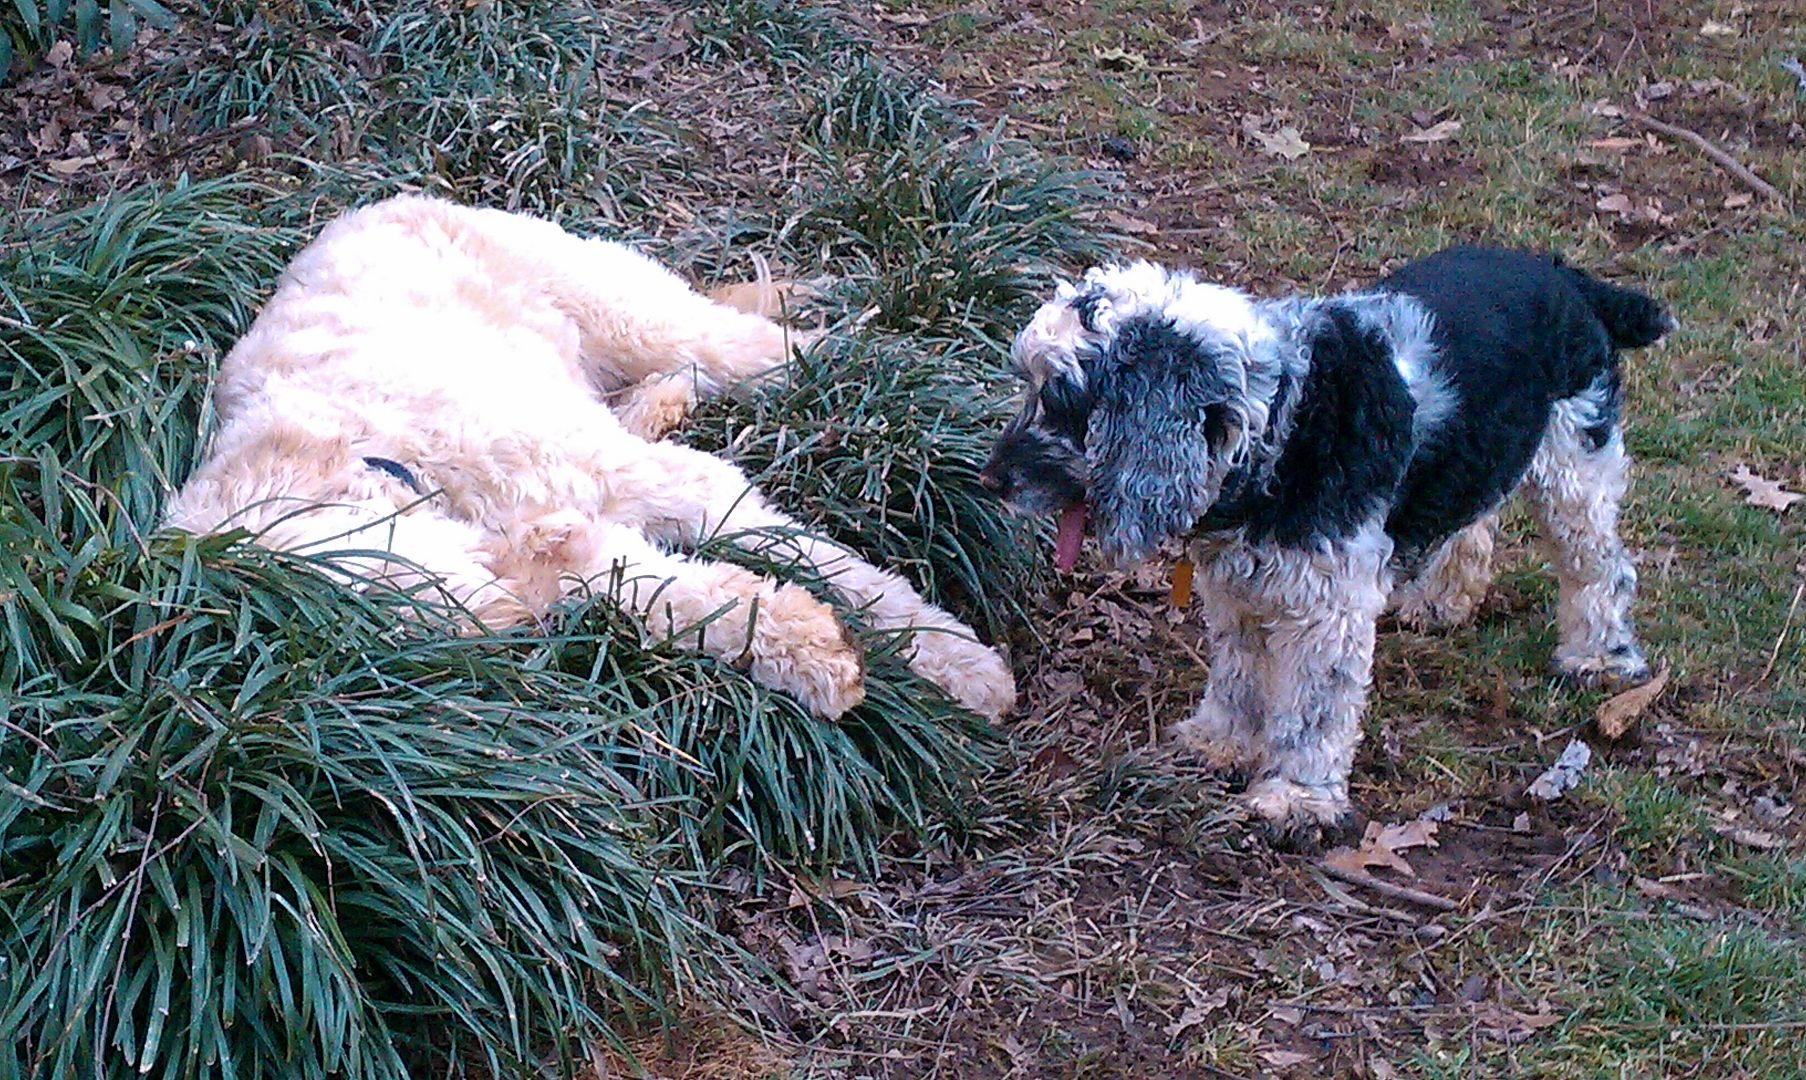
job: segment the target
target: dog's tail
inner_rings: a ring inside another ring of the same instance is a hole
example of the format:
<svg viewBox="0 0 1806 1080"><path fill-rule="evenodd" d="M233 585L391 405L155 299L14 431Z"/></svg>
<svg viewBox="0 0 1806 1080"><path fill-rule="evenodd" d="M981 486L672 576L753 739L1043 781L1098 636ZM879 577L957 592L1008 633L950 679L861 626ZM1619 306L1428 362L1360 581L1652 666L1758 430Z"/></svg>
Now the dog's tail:
<svg viewBox="0 0 1806 1080"><path fill-rule="evenodd" d="M1639 348L1653 344L1677 327L1677 323L1657 300L1641 292L1612 285L1574 267L1564 267L1609 335L1614 347L1620 349Z"/></svg>

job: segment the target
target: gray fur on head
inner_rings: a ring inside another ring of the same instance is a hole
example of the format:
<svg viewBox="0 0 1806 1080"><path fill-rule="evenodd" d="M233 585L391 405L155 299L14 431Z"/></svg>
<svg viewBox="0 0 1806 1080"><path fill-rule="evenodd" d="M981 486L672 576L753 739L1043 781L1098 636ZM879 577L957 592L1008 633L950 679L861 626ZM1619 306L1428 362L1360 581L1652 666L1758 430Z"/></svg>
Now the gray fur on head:
<svg viewBox="0 0 1806 1080"><path fill-rule="evenodd" d="M1147 558L1163 541L1186 535L1217 500L1226 475L1261 455L1271 429L1270 410L1283 370L1304 366L1301 348L1285 357L1285 342L1263 311L1238 292L1195 281L1189 274L1173 274L1167 303L1116 325L1114 334L1099 346L1093 386L1096 398L1087 438L1091 507L1097 540L1104 557L1119 564Z"/></svg>
<svg viewBox="0 0 1806 1080"><path fill-rule="evenodd" d="M1227 343L1201 341L1163 321L1140 319L1123 324L1101 351L1092 381L1095 402L1086 433L1090 510L1101 554L1113 563L1145 559L1162 541L1186 533L1214 502L1224 477L1246 444L1249 417L1245 392L1245 363Z"/></svg>
<svg viewBox="0 0 1806 1080"><path fill-rule="evenodd" d="M1239 292L1143 262L1092 269L1077 285L1064 285L1015 339L1011 358L1030 387L1022 414L996 447L986 470L991 488L1026 512L1046 512L1081 499L1088 504L1094 534L1106 559L1120 564L1147 557L1165 540L1186 535L1216 500L1227 475L1258 458L1274 418L1268 416L1284 368L1303 365L1302 350L1294 345L1289 359L1273 324L1257 304Z"/></svg>

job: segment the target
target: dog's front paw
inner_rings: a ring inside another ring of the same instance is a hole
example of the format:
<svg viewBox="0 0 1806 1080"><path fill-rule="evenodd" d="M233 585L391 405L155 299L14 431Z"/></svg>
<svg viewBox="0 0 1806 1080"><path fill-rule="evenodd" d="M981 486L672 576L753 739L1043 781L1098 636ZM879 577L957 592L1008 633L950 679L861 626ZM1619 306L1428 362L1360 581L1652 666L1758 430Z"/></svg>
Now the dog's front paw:
<svg viewBox="0 0 1806 1080"><path fill-rule="evenodd" d="M952 632L925 631L917 634L910 666L913 671L934 683L964 708L994 721L1008 714L1014 707L1017 690L1013 674L997 651L976 641Z"/></svg>
<svg viewBox="0 0 1806 1080"><path fill-rule="evenodd" d="M1162 742L1180 752L1200 759L1207 768L1228 776L1242 775L1255 762L1256 754L1248 740L1237 732L1236 719L1223 713L1207 698L1188 718L1168 727L1162 734Z"/></svg>
<svg viewBox="0 0 1806 1080"><path fill-rule="evenodd" d="M1608 689L1623 689L1646 682L1652 675L1651 667L1646 657L1634 642L1624 642L1604 652L1564 654L1558 653L1552 665L1557 675L1570 679L1586 687Z"/></svg>
<svg viewBox="0 0 1806 1080"><path fill-rule="evenodd" d="M862 702L865 696L863 654L848 630L829 608L800 587L785 584L764 600L757 616L747 655L749 673L761 684L793 695L819 717L836 719Z"/></svg>
<svg viewBox="0 0 1806 1080"><path fill-rule="evenodd" d="M1270 777L1254 784L1246 794L1245 801L1275 848L1305 854L1314 854L1346 838L1353 828L1354 815L1347 797L1328 787L1305 785L1277 777Z"/></svg>
<svg viewBox="0 0 1806 1080"><path fill-rule="evenodd" d="M655 377L629 387L611 402L612 410L625 428L639 438L652 442L659 441L682 424L696 404L698 395L694 380L687 373L676 373Z"/></svg>

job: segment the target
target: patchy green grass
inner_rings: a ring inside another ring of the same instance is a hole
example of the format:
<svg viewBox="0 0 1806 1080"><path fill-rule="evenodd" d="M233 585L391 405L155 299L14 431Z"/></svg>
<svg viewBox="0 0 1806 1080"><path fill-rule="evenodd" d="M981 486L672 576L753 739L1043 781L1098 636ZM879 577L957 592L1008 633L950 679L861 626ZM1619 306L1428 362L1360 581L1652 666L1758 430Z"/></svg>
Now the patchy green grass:
<svg viewBox="0 0 1806 1080"><path fill-rule="evenodd" d="M1526 515L1508 514L1496 596L1477 624L1440 635L1398 632L1382 637L1374 708L1356 785L1368 810L1392 819L1443 802L1471 824L1443 827L1462 855L1438 859L1431 880L1518 909L1479 920L1409 961L1383 949L1366 960L1380 989L1339 999L1326 986L1301 997L1342 1003L1318 1023L1339 1033L1305 1067L1368 1076L1358 1062L1373 1055L1415 1075L1795 1075L1800 1071L1800 734L1806 727L1806 603L1799 603L1806 518L1749 505L1726 474L1740 464L1801 491L1806 479L1798 433L1806 429L1799 207L1806 202L1806 158L1788 133L1806 119L1806 97L1776 61L1806 51L1806 34L1784 5L1660 5L1633 13L1435 0L1300 11L1268 2L1225 12L1154 0L1058 14L938 0L907 34L941 50L938 73L1046 146L1098 159L1106 136L1128 135L1138 157L1104 167L1155 254L1252 288L1339 289L1451 242L1488 241L1546 248L1663 297L1683 322L1669 343L1629 358L1629 447L1637 465L1622 529L1640 564L1639 625L1671 681L1629 744L1599 747L1589 781L1565 807L1524 806L1521 791L1588 722L1603 696L1564 686L1546 674L1555 590ZM1445 1004L1474 971L1489 972L1486 992L1527 1013L1543 1000L1569 1019L1521 1044L1488 1030L1486 1016ZM1652 135L1613 110L1640 109L1711 139L1787 195L1790 207L1772 206L1685 143ZM1267 154L1245 128L1268 132L1294 125L1312 148L1294 161ZM1240 1015L1245 1030L1282 1043L1311 1025ZM1397 1013L1402 970L1437 983L1412 1012ZM1430 142L1405 141L1447 120L1460 123ZM1664 903L1637 891L1636 879L1674 891Z"/></svg>
<svg viewBox="0 0 1806 1080"><path fill-rule="evenodd" d="M1796 936L1736 923L1704 922L1645 907L1606 890L1587 889L1558 899L1541 921L1536 941L1522 963L1521 976L1530 985L1560 985L1577 1009L1571 1019L1521 1057L1517 1065L1534 1075L1573 1077L1615 1075L1634 1062L1636 1071L1660 1075L1789 1076L1802 1064L1798 1043L1806 1018L1800 1003L1806 991L1806 957Z"/></svg>

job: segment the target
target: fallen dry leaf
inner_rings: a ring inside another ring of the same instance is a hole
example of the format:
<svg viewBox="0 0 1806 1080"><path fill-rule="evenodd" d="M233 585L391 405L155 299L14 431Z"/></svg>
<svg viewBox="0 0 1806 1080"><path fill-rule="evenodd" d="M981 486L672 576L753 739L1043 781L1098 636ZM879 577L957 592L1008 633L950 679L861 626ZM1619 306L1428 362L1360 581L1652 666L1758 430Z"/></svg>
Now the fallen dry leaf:
<svg viewBox="0 0 1806 1080"><path fill-rule="evenodd" d="M1753 195L1748 192L1736 192L1726 197L1722 205L1724 209L1738 209L1749 206L1753 201Z"/></svg>
<svg viewBox="0 0 1806 1080"><path fill-rule="evenodd" d="M1707 37L1738 37L1739 31L1735 26L1725 23L1709 20L1703 24L1700 30L1701 35Z"/></svg>
<svg viewBox="0 0 1806 1080"><path fill-rule="evenodd" d="M1593 140L1589 143L1591 147L1612 152L1622 153L1645 145L1640 139L1627 137L1608 137Z"/></svg>
<svg viewBox="0 0 1806 1080"><path fill-rule="evenodd" d="M1669 668L1664 664L1649 681L1617 694L1601 703L1596 712L1595 720L1600 734L1608 740L1616 741L1626 733L1645 709L1652 703L1666 685Z"/></svg>
<svg viewBox="0 0 1806 1080"><path fill-rule="evenodd" d="M1806 497L1801 494L1784 489L1779 482L1765 478L1751 470L1747 465L1740 463L1729 474L1730 479L1745 489L1745 502L1750 505L1773 510L1784 514L1790 506Z"/></svg>
<svg viewBox="0 0 1806 1080"><path fill-rule="evenodd" d="M1452 119L1442 121L1427 128L1423 128L1401 137L1401 141L1407 143L1433 143L1447 140L1461 130L1461 121Z"/></svg>
<svg viewBox="0 0 1806 1080"><path fill-rule="evenodd" d="M1213 1013L1221 1009L1228 1002L1229 990L1228 986L1219 986L1217 990L1208 995L1194 995L1192 1004L1187 1007L1179 1018L1171 1024L1165 1026L1164 1030L1169 1038L1177 1038L1187 1030L1203 1022Z"/></svg>
<svg viewBox="0 0 1806 1080"><path fill-rule="evenodd" d="M1626 195L1622 193L1613 193L1602 197L1595 204L1598 210L1626 215L1634 213L1635 209L1633 201Z"/></svg>
<svg viewBox="0 0 1806 1080"><path fill-rule="evenodd" d="M1369 822L1358 850L1343 847L1332 850L1324 856L1324 862L1351 873L1365 873L1368 867L1384 867L1415 878L1415 871L1399 852L1416 847L1437 846L1435 837L1439 827L1436 822L1420 818L1400 824L1382 825L1378 822Z"/></svg>
<svg viewBox="0 0 1806 1080"><path fill-rule="evenodd" d="M1243 115L1241 123L1242 130L1249 138L1260 146L1262 152L1293 160L1303 156L1311 150L1311 144L1304 140L1296 126L1286 125L1271 134L1261 129L1267 117L1255 114Z"/></svg>
<svg viewBox="0 0 1806 1080"><path fill-rule="evenodd" d="M1114 47L1093 52L1100 66L1107 70L1120 71L1139 70L1148 66L1148 60L1145 55L1118 47Z"/></svg>
<svg viewBox="0 0 1806 1080"><path fill-rule="evenodd" d="M1786 840L1769 831L1727 824L1713 826L1714 832L1736 843L1762 850L1777 850L1787 846Z"/></svg>
<svg viewBox="0 0 1806 1080"><path fill-rule="evenodd" d="M1636 875L1633 879L1633 885L1640 894L1658 899L1673 899L1685 895L1662 881Z"/></svg>
<svg viewBox="0 0 1806 1080"><path fill-rule="evenodd" d="M1396 1080L1399 1075L1395 1068L1383 1059L1375 1057L1367 1059L1366 1066L1372 1080Z"/></svg>
<svg viewBox="0 0 1806 1080"><path fill-rule="evenodd" d="M1312 1056L1293 1051L1277 1049L1259 1051L1259 1056L1272 1068L1286 1068L1307 1063L1315 1060Z"/></svg>
<svg viewBox="0 0 1806 1080"><path fill-rule="evenodd" d="M906 27L926 25L932 21L930 16L924 13L910 12L889 12L880 7L874 6L873 16L879 20L893 25Z"/></svg>
<svg viewBox="0 0 1806 1080"><path fill-rule="evenodd" d="M1297 128L1286 125L1271 135L1260 132L1255 132L1255 137L1261 145L1263 152L1281 157L1287 160L1295 160L1307 154L1311 148L1311 144L1302 138Z"/></svg>
<svg viewBox="0 0 1806 1080"><path fill-rule="evenodd" d="M52 160L45 163L46 168L55 173L62 176L69 176L89 166L99 162L100 158L93 155L75 158Z"/></svg>
<svg viewBox="0 0 1806 1080"><path fill-rule="evenodd" d="M1571 740L1553 765L1536 779L1526 791L1529 796L1546 801L1555 799L1578 785L1581 775L1589 762L1592 752L1587 744L1578 740Z"/></svg>
<svg viewBox="0 0 1806 1080"><path fill-rule="evenodd" d="M1143 236L1153 237L1159 234L1159 228L1150 222L1130 216L1114 210L1106 210L1101 216L1104 221L1127 233Z"/></svg>

